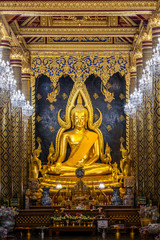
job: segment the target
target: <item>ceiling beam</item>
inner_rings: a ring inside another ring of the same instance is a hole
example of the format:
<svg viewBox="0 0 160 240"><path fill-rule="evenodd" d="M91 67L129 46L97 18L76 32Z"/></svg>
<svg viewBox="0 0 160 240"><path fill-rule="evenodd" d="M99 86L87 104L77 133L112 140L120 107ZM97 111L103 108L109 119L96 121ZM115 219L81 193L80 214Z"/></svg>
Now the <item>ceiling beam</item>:
<svg viewBox="0 0 160 240"><path fill-rule="evenodd" d="M124 52L124 51L128 53L132 48L132 45L130 44L102 44L98 43L86 44L82 43L78 44L74 44L68 43L70 44L66 44L62 43L64 44L32 44L27 47L31 52L32 55L45 56L53 55L53 53L57 54L57 52L66 52L70 51L79 52L104 52L113 51Z"/></svg>
<svg viewBox="0 0 160 240"><path fill-rule="evenodd" d="M26 25L28 26L38 17L28 17L20 26L22 27Z"/></svg>
<svg viewBox="0 0 160 240"><path fill-rule="evenodd" d="M137 14L145 14L152 13L152 11L156 10L157 6L157 0L131 0L125 1L127 0L119 1L112 0L98 1L80 1L82 0L76 1L58 1L53 1L0 1L0 10L2 14L21 14L24 16L35 16L39 15L44 16L62 16L60 15L69 16L84 16L82 15L89 16L108 16L113 15L120 16L122 15L129 16Z"/></svg>
<svg viewBox="0 0 160 240"><path fill-rule="evenodd" d="M25 37L34 37L32 36L39 37L55 37L77 36L100 36L104 37L104 36L108 37L112 36L116 37L122 36L129 37L133 37L136 33L138 28L134 27L69 27L71 28L63 27L57 27L53 26L55 27L48 27L40 28L36 27L28 28L26 27L20 28L20 34L24 36Z"/></svg>
<svg viewBox="0 0 160 240"><path fill-rule="evenodd" d="M130 26L137 26L137 24L133 21L131 21L133 20L126 16L121 16L122 19Z"/></svg>

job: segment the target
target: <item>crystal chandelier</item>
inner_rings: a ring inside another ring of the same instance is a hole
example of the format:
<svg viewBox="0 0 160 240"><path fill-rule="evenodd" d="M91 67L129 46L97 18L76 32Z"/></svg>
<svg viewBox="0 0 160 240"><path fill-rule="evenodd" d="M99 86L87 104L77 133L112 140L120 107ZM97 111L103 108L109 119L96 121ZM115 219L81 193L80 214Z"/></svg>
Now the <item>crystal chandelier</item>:
<svg viewBox="0 0 160 240"><path fill-rule="evenodd" d="M129 102L125 105L124 110L125 113L132 116L136 114L136 109L134 105L132 104L134 103L131 103L130 99Z"/></svg>
<svg viewBox="0 0 160 240"><path fill-rule="evenodd" d="M33 116L32 115L34 111L33 108L29 103L29 102L28 100L22 108L22 114L27 117Z"/></svg>
<svg viewBox="0 0 160 240"><path fill-rule="evenodd" d="M17 108L19 108L17 109L22 108L25 103L25 97L23 93L22 94L20 90L16 90L18 91L14 91L10 98L11 99L11 103L12 111L14 107L16 109Z"/></svg>
<svg viewBox="0 0 160 240"><path fill-rule="evenodd" d="M134 92L131 94L128 102L125 106L124 108L124 112L130 116L133 117L136 115L137 110L143 110L143 105L144 107L143 101L144 97L148 95L148 96L152 98L153 96L153 79L159 78L160 76L160 38L158 38L158 42L157 46L153 50L152 58L146 62L146 66L143 70L142 79L139 80L139 89L135 88Z"/></svg>
<svg viewBox="0 0 160 240"><path fill-rule="evenodd" d="M22 114L23 114L28 117L32 115L33 113L33 107L31 106L30 105L28 101L26 103L24 94L19 90L16 91L17 85L17 83L15 79L14 80L14 75L12 67L11 67L9 62L7 61L2 60L2 56L0 56L0 102L3 104L10 100L11 104L11 112L13 113L17 111L18 109L22 108Z"/></svg>
<svg viewBox="0 0 160 240"><path fill-rule="evenodd" d="M16 90L17 84L15 79L14 78L13 71L12 67L11 67L9 62L5 62L4 60L0 59L0 75L1 79L0 84L0 89L1 97L12 94L13 91Z"/></svg>
<svg viewBox="0 0 160 240"><path fill-rule="evenodd" d="M146 64L145 70L144 68L143 70L142 79L140 79L139 89L144 93L144 95L148 93L151 93L152 91L152 86L153 72L151 70L152 68L151 61L147 61Z"/></svg>
<svg viewBox="0 0 160 240"><path fill-rule="evenodd" d="M124 112L133 118L135 118L137 111L138 109L139 111L142 110L143 96L143 94L139 88L138 91L136 87L134 91L132 94L131 94L128 102L125 106L124 108Z"/></svg>

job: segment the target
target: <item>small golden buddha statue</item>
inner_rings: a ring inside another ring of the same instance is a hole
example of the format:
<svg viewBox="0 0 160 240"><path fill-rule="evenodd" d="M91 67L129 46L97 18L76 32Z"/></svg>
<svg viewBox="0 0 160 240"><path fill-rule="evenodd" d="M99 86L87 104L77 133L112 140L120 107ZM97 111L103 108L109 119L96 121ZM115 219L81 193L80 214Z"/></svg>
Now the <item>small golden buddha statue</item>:
<svg viewBox="0 0 160 240"><path fill-rule="evenodd" d="M97 161L100 157L100 148L99 137L97 133L93 131L87 129L88 116L89 114L87 108L84 107L82 103L82 98L79 92L77 101L77 105L71 110L71 118L72 126L73 130L67 131L62 133L60 140L60 146L59 155L55 164L48 167L48 174L58 174L64 176L71 176L75 175L75 170L78 168L83 168L85 171L85 176L92 175L112 174L112 168L110 164L102 163L97 163ZM68 160L66 160L67 149L69 145L71 150Z"/></svg>

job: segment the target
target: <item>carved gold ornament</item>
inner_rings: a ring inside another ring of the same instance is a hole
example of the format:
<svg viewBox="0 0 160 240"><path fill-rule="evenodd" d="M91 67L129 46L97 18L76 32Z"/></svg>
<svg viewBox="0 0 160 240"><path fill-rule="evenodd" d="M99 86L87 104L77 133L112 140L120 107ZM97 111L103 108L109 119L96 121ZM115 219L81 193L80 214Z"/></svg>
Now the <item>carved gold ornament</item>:
<svg viewBox="0 0 160 240"><path fill-rule="evenodd" d="M5 40L10 42L11 40L10 32L8 32L1 19L0 20L0 32L1 40Z"/></svg>
<svg viewBox="0 0 160 240"><path fill-rule="evenodd" d="M31 73L30 57L29 51L25 51L22 58L22 73Z"/></svg>
<svg viewBox="0 0 160 240"><path fill-rule="evenodd" d="M50 104L50 107L49 107L52 112L55 108L54 105Z"/></svg>
<svg viewBox="0 0 160 240"><path fill-rule="evenodd" d="M47 94L47 96L46 100L47 100L51 103L55 102L58 100L56 98L59 93L60 89L60 86L58 82L55 87L52 83L51 86L53 90L52 92Z"/></svg>
<svg viewBox="0 0 160 240"><path fill-rule="evenodd" d="M119 95L119 96L122 101L125 97L122 93Z"/></svg>
<svg viewBox="0 0 160 240"><path fill-rule="evenodd" d="M108 102L107 107L108 110L112 109L111 103L110 105Z"/></svg>
<svg viewBox="0 0 160 240"><path fill-rule="evenodd" d="M120 139L121 144L122 143L126 141L125 140L122 136Z"/></svg>
<svg viewBox="0 0 160 240"><path fill-rule="evenodd" d="M147 31L147 29L145 28L142 34L142 41L152 41L152 35L151 31Z"/></svg>
<svg viewBox="0 0 160 240"><path fill-rule="evenodd" d="M154 12L151 16L149 20L149 25L152 27L156 27L160 26L160 12L158 11L156 12Z"/></svg>
<svg viewBox="0 0 160 240"><path fill-rule="evenodd" d="M113 1L108 1L75 1L77 2L72 1L68 2L64 1L57 1L53 2L49 1L42 2L44 1L26 1L28 2L22 1L1 1L0 4L0 10L13 13L13 8L15 12L21 10L29 12L35 15L34 11L39 11L39 14L43 16L46 15L52 15L46 10L54 11L54 16L59 16L63 15L56 10L66 11L66 15L72 16L76 16L74 11L78 9L83 11L82 12L81 16L86 16L86 12L83 10L88 10L90 11L92 10L100 12L95 15L102 15L102 12L109 10L109 12L118 8L119 10L132 11L136 11L134 10L141 11L151 11L156 10L157 6L157 1L142 0L140 1L126 1L126 0L122 2L120 1ZM91 16L93 15L92 11L91 13L90 12ZM45 13L44 15L44 9L47 14ZM115 11L114 13L113 17L114 15L115 17ZM64 12L63 14L64 17Z"/></svg>
<svg viewBox="0 0 160 240"><path fill-rule="evenodd" d="M40 93L37 94L37 98L39 101L42 97Z"/></svg>
<svg viewBox="0 0 160 240"><path fill-rule="evenodd" d="M50 132L52 132L56 129L52 126L50 126L49 130L50 128Z"/></svg>
<svg viewBox="0 0 160 240"><path fill-rule="evenodd" d="M125 118L122 114L120 117L121 122L125 120Z"/></svg>
<svg viewBox="0 0 160 240"><path fill-rule="evenodd" d="M64 100L68 98L67 94L65 93L63 93L62 96Z"/></svg>
<svg viewBox="0 0 160 240"><path fill-rule="evenodd" d="M96 93L94 93L93 96L95 100L99 98L98 94Z"/></svg>
<svg viewBox="0 0 160 240"><path fill-rule="evenodd" d="M110 103L115 99L114 97L114 93L111 93L108 91L111 86L108 82L105 87L102 83L101 86L101 91L102 93L105 97L104 101L106 101Z"/></svg>
<svg viewBox="0 0 160 240"><path fill-rule="evenodd" d="M22 60L23 56L22 48L17 46L13 46L11 49L10 59L15 59Z"/></svg>
<svg viewBox="0 0 160 240"><path fill-rule="evenodd" d="M105 128L109 131L113 130L111 129L113 128L109 125Z"/></svg>
<svg viewBox="0 0 160 240"><path fill-rule="evenodd" d="M36 119L39 123L42 119L39 115L36 117Z"/></svg>

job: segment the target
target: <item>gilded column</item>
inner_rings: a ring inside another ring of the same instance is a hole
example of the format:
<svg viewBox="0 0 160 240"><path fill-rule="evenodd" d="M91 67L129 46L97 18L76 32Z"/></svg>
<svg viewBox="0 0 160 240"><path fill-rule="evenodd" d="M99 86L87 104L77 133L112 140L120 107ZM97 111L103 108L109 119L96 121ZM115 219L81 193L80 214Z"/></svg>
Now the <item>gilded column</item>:
<svg viewBox="0 0 160 240"><path fill-rule="evenodd" d="M133 163L133 173L132 173L134 176L136 181L135 182L135 189L137 195L138 189L138 180L137 182L138 176L138 167L137 150L137 131L136 120L135 118L131 118L130 123L130 152L132 157ZM130 93L134 93L133 92L137 84L136 79L136 61L135 56L133 52L131 52L130 57Z"/></svg>
<svg viewBox="0 0 160 240"><path fill-rule="evenodd" d="M27 189L28 181L28 160L30 159L31 155L31 120L23 116L23 156L23 186L25 191ZM30 102L30 70L31 72L30 65L30 57L29 52L25 52L22 62L22 92L24 93L25 97L26 100Z"/></svg>
<svg viewBox="0 0 160 240"><path fill-rule="evenodd" d="M160 129L160 80L159 69L156 70L159 70L155 72L153 80L153 94L154 98L153 103L154 101L153 109L154 113L153 124L153 130L154 146L153 144L154 150L154 177L155 175L154 181L154 185L155 191L154 196L155 200L159 201L160 197L160 133L159 135ZM155 48L158 42L158 37L160 37L160 13L154 13L151 18L149 22L152 28L152 40L153 48Z"/></svg>
<svg viewBox="0 0 160 240"><path fill-rule="evenodd" d="M144 154L144 168L145 172L144 177L144 183L145 187L144 190L144 195L149 199L153 197L154 195L154 170L153 151L153 110L152 93L148 92L144 95L144 122L144 145L145 149ZM143 65L143 70L146 66L146 62L152 58L152 38L151 33L147 32L147 30L146 29L143 33L142 38L142 45Z"/></svg>
<svg viewBox="0 0 160 240"><path fill-rule="evenodd" d="M22 140L22 111L17 108L12 114L11 124L12 124L12 174L12 197L15 196L20 197L18 198L23 197L23 169L22 164L23 166L22 153L23 149ZM21 78L22 54L20 47L13 47L11 50L11 58L10 62L13 67L14 74L15 78L17 81L17 88L21 90L22 88Z"/></svg>
<svg viewBox="0 0 160 240"><path fill-rule="evenodd" d="M17 89L23 90L22 89L22 83L21 76L22 60L22 52L21 47L20 47L15 46L11 48L10 63L12 65L14 73L14 76L17 81Z"/></svg>
<svg viewBox="0 0 160 240"><path fill-rule="evenodd" d="M0 156L0 202L2 198L8 198L8 200L11 196L11 157L10 159L11 152L10 143L11 145L10 132L10 120L9 101L2 105L2 107L0 109L0 143L1 147ZM0 56L1 54L3 60L8 61L9 61L10 51L10 34L5 27L5 26L1 18L0 19ZM2 104L2 100L1 103Z"/></svg>
<svg viewBox="0 0 160 240"><path fill-rule="evenodd" d="M137 149L138 167L138 193L139 195L143 195L144 193L144 173L145 175L144 168L144 143L143 126L143 114L142 112L138 110L137 113L136 117L137 133ZM137 89L139 86L139 82L142 77L143 63L141 47L137 49L136 56L136 62L137 80Z"/></svg>

